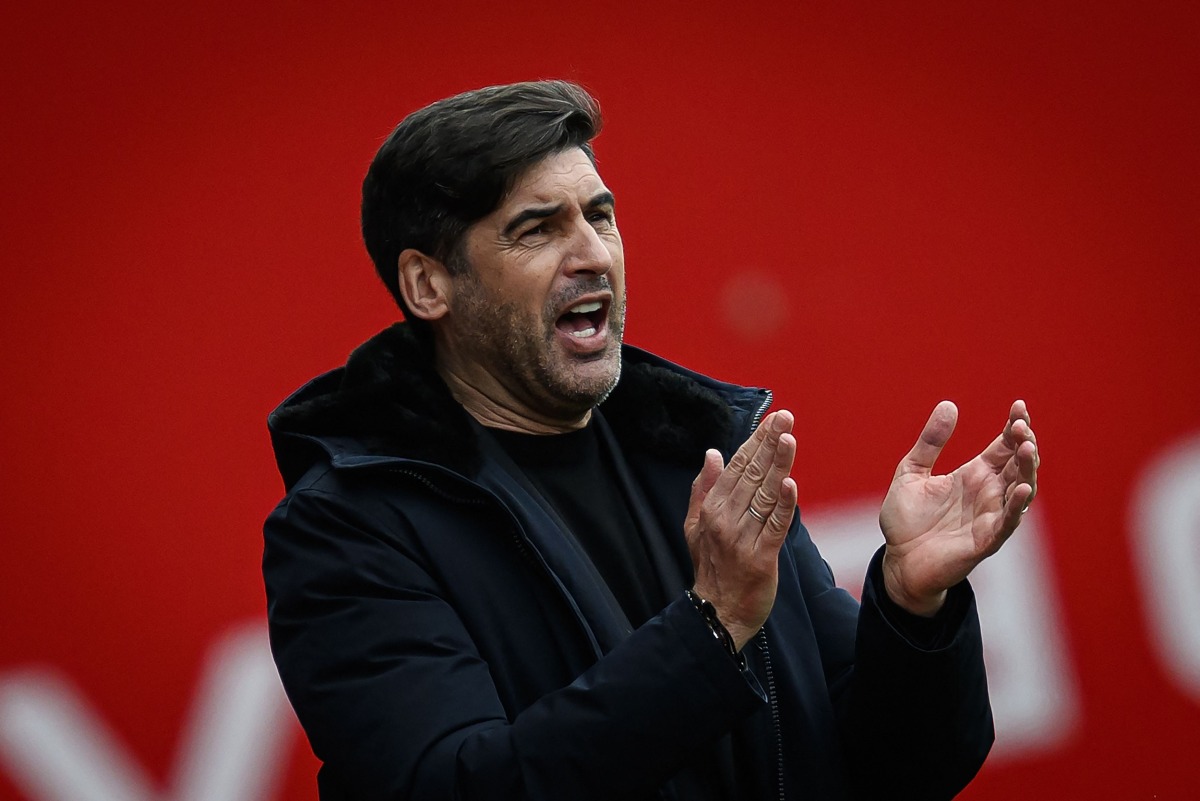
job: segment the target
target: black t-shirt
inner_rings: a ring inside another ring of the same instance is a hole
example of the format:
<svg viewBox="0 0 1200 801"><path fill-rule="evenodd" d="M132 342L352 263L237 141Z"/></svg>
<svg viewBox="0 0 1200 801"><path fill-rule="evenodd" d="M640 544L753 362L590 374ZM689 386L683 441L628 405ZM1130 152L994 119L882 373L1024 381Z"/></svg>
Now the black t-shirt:
<svg viewBox="0 0 1200 801"><path fill-rule="evenodd" d="M492 429L490 433L552 508L588 555L634 627L638 627L664 607L666 598L653 569L644 539L647 534L639 529L615 474L611 456L598 438L594 420L578 431L552 435L535 435Z"/></svg>
<svg viewBox="0 0 1200 801"><path fill-rule="evenodd" d="M588 426L578 431L553 435L533 435L489 429L491 435L568 529L564 536L573 536L586 552L635 629L660 612L669 601L654 570L645 537L662 533L641 531L631 510L633 503L626 497L605 438L598 433L595 414ZM672 779L673 795L682 801L729 801L743 796L741 789L762 782L743 775L728 736L708 746L700 747ZM655 792L645 795L646 801L661 797Z"/></svg>

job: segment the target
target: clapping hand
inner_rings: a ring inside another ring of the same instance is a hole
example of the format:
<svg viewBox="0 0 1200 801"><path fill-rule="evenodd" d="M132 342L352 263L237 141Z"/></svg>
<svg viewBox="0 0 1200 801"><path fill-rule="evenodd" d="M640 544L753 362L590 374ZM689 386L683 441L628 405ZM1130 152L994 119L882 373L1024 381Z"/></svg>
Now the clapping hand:
<svg viewBox="0 0 1200 801"><path fill-rule="evenodd" d="M933 411L915 445L898 466L880 512L880 525L886 541L883 569L885 588L892 600L915 615L931 616L940 609L948 589L963 580L979 562L996 552L1019 525L1022 516L1036 494L1039 453L1024 400L1013 402L1004 430L978 455L949 474L933 475L933 465L954 430L959 412L953 403L943 400Z"/></svg>
<svg viewBox="0 0 1200 801"><path fill-rule="evenodd" d="M789 474L796 456L796 441L791 431L795 419L788 411L770 413L725 466L718 450L707 451L701 472L693 483L684 529L695 572L694 592L712 603L738 650L759 630L774 604L778 579L778 556L795 513L797 486Z"/></svg>

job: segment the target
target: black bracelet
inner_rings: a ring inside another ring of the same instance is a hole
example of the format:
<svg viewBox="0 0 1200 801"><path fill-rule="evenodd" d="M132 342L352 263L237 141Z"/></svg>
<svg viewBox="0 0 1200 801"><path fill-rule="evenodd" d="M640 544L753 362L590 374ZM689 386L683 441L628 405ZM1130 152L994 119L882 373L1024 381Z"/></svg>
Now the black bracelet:
<svg viewBox="0 0 1200 801"><path fill-rule="evenodd" d="M724 647L741 669L745 669L745 657L736 648L733 638L725 627L720 621L714 606L708 601L701 598L693 591L689 589L685 593L688 599L700 614L714 636Z"/></svg>

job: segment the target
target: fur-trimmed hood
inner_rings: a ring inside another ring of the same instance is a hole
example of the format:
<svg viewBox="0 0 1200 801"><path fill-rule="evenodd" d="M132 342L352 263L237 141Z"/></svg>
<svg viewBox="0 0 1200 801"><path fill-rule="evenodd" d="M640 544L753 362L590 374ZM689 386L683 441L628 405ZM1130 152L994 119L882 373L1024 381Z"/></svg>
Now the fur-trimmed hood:
<svg viewBox="0 0 1200 801"><path fill-rule="evenodd" d="M382 459L410 459L438 464L469 477L479 468L480 456L471 419L434 370L431 353L406 324L398 322L357 347L344 366L317 377L291 395L269 416L268 425L281 474L288 489L317 461L332 461L335 467ZM623 346L621 379L600 410L627 452L649 453L672 462L694 464L698 470L705 449L716 447L728 457L749 431L757 414L770 402L770 391L723 383L678 366L633 346Z"/></svg>

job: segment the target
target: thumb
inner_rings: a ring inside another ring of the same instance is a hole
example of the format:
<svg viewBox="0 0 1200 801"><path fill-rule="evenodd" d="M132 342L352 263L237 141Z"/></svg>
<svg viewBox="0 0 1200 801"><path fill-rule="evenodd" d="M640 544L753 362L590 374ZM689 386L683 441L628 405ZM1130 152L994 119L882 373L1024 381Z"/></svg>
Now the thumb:
<svg viewBox="0 0 1200 801"><path fill-rule="evenodd" d="M937 459L953 432L957 421L958 411L953 401L943 400L935 407L927 421L916 443L901 461L897 469L897 476L912 473L929 476Z"/></svg>
<svg viewBox="0 0 1200 801"><path fill-rule="evenodd" d="M708 492L712 489L724 468L723 458L718 450L710 449L705 453L703 465L699 473L692 483L686 520L685 529L689 531L693 528L693 523L698 519L701 506Z"/></svg>

